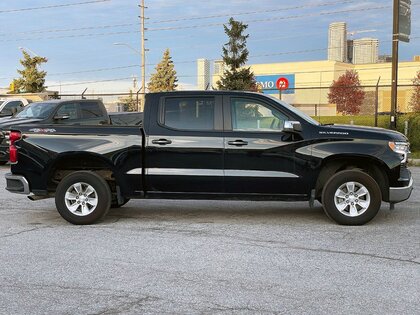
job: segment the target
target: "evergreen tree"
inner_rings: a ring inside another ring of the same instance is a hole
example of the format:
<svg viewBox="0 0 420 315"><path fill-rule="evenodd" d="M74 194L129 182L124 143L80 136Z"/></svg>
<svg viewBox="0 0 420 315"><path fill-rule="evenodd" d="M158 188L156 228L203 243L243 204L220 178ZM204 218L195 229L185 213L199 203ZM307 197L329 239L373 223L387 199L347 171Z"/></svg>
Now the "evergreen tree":
<svg viewBox="0 0 420 315"><path fill-rule="evenodd" d="M365 93L360 86L360 82L359 77L357 72L352 70L347 70L345 74L341 75L338 79L333 81L328 96L329 102L337 105L337 112L341 113L344 115L355 115L359 113L362 104L365 98Z"/></svg>
<svg viewBox="0 0 420 315"><path fill-rule="evenodd" d="M249 35L244 33L248 26L230 17L228 25L224 25L224 30L230 41L224 45L222 49L223 53L223 61L226 68L220 81L217 82L218 89L225 90L251 90L256 91L257 89L256 83L253 72L249 68L240 68L245 65L248 59L249 52L246 46L246 42Z"/></svg>
<svg viewBox="0 0 420 315"><path fill-rule="evenodd" d="M159 92L172 91L176 90L178 81L176 76L176 72L174 69L174 64L170 55L169 49L166 49L164 53L163 57L160 63L156 67L156 72L152 76L148 84L148 88L150 92Z"/></svg>
<svg viewBox="0 0 420 315"><path fill-rule="evenodd" d="M32 57L31 58L30 54L23 50L23 59L20 60L20 62L25 69L16 71L22 76L18 79L14 79L11 85L13 89L12 93L34 93L41 92L45 91L46 87L44 86L45 82L45 78L47 74L46 71L41 71L37 68L48 61L47 58L38 56Z"/></svg>
<svg viewBox="0 0 420 315"><path fill-rule="evenodd" d="M136 100L133 95L133 91L130 89L129 95L126 97L121 99L121 101L124 106L124 111L127 112L132 112L137 111L137 104Z"/></svg>
<svg viewBox="0 0 420 315"><path fill-rule="evenodd" d="M410 109L414 111L415 112L420 112L420 71L418 71L416 76L412 81L414 86L413 87L414 91L411 97L410 102Z"/></svg>

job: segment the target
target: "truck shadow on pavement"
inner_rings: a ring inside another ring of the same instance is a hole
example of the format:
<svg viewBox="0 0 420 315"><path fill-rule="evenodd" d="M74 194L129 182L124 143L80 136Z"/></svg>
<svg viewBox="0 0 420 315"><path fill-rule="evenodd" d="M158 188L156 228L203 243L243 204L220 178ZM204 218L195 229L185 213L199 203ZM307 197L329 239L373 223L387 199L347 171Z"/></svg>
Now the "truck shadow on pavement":
<svg viewBox="0 0 420 315"><path fill-rule="evenodd" d="M144 220L165 221L181 221L194 223L213 222L232 224L237 223L242 224L248 222L292 222L297 221L301 222L308 221L328 222L329 220L324 214L322 207L317 203L314 208L309 208L307 203L252 202L236 201L193 201L163 200L143 201L136 200L130 202L122 208L116 209L111 209L106 217L102 220L100 224L122 221L140 221Z"/></svg>

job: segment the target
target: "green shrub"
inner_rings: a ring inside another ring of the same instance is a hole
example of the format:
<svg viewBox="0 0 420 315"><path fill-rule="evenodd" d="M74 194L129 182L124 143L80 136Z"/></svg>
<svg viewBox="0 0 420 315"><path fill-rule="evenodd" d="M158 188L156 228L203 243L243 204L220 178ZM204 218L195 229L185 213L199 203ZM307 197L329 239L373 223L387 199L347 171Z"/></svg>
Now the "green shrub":
<svg viewBox="0 0 420 315"><path fill-rule="evenodd" d="M408 121L408 136L411 146L411 150L414 151L420 151L420 114L418 113L414 113L412 114L408 114L400 116L399 117L397 123L397 127L398 131L404 133L405 125L405 121Z"/></svg>

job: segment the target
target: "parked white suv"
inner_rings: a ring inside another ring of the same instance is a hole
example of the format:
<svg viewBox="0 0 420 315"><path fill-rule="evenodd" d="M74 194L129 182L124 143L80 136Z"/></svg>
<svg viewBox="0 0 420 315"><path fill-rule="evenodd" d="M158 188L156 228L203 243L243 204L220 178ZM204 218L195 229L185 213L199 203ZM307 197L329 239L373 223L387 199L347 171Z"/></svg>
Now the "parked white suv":
<svg viewBox="0 0 420 315"><path fill-rule="evenodd" d="M29 104L29 101L23 98L3 98L5 99L0 99L0 117L12 116L17 113L21 111L25 106Z"/></svg>

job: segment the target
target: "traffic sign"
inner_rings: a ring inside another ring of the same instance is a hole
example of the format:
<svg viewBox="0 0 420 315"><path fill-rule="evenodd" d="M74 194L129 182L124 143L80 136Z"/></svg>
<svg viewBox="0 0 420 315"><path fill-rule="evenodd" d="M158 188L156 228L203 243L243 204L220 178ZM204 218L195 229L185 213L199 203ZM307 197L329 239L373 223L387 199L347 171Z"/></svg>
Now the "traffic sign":
<svg viewBox="0 0 420 315"><path fill-rule="evenodd" d="M289 87L289 80L287 78L281 77L276 81L276 86L278 90L287 90Z"/></svg>

